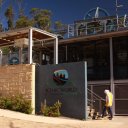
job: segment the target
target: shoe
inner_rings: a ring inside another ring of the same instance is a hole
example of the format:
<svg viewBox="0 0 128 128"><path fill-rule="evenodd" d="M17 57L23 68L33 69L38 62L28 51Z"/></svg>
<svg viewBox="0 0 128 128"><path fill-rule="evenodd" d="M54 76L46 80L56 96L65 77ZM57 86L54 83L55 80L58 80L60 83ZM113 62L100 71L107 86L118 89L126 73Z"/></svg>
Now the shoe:
<svg viewBox="0 0 128 128"><path fill-rule="evenodd" d="M108 117L109 120L112 120L112 117Z"/></svg>

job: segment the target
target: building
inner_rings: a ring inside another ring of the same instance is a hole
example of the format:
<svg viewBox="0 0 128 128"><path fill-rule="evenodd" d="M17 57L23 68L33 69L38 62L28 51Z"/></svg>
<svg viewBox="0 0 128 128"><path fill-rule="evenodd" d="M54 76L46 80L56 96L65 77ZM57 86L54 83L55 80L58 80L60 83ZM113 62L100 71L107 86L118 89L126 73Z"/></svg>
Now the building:
<svg viewBox="0 0 128 128"><path fill-rule="evenodd" d="M8 44L11 46L14 46L15 38L20 36L19 35L23 35L20 38L24 38L29 37L29 43L30 43L27 56L28 56L27 61L21 57L21 48L18 54L20 58L18 58L19 62L17 63L37 63L42 65L45 64L77 62L82 61L87 61L87 67L88 89L93 93L89 96L91 100L94 101L94 95L98 96L95 103L93 102L93 106L95 106L101 109L102 99L105 97L104 92L105 89L110 89L114 95L114 101L113 110L115 115L128 115L128 92L127 94L128 88L128 26L127 22L128 20L126 16L118 18L114 17L94 18L89 20L85 20L75 21L73 25L68 25L68 38L61 39L60 38L58 42L57 36L47 33L48 32L37 30L39 29L32 28L33 32L33 36L30 30L28 35L28 29L17 31L10 33L9 32L1 34L2 42L1 46ZM55 45L52 44L56 41ZM33 46L31 45L33 41ZM18 35L17 37L15 33ZM25 51L25 47L23 47ZM33 53L32 51L33 48ZM11 64L13 63L8 63Z"/></svg>
<svg viewBox="0 0 128 128"><path fill-rule="evenodd" d="M104 98L104 89L110 89L114 95L114 101L113 110L115 115L127 115L128 113L128 92L127 94L128 88L128 34L128 30L127 19L125 16L117 19L117 17L113 17L95 18L90 20L86 20L76 21L73 25L69 25L68 30L68 38L59 41L59 63L75 62L82 61L87 61L87 69L88 77L87 75L88 83L88 88L97 95L100 96L93 105L99 107L101 106L101 99ZM93 98L93 94L91 94L91 100Z"/></svg>
<svg viewBox="0 0 128 128"><path fill-rule="evenodd" d="M35 101L35 74L36 64L39 60L43 60L41 58L41 50L43 49L41 46L47 42L52 41L51 48L52 46L54 50L53 55L53 63L56 64L58 63L58 39L57 35L47 32L46 31L31 27L26 27L28 28L23 28L0 33L0 82L0 96L16 96L20 94L22 94L23 95L25 99L27 99L31 101L31 105L33 109L33 113L34 115L36 106ZM40 44L41 44L40 49L38 46ZM38 53L37 51L38 48ZM32 62L34 61L35 63Z"/></svg>

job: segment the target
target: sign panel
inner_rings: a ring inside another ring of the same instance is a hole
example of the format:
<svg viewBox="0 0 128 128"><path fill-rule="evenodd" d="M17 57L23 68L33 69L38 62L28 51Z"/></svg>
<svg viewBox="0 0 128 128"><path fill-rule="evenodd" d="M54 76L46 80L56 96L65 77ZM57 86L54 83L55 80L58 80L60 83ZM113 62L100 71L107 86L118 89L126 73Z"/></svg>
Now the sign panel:
<svg viewBox="0 0 128 128"><path fill-rule="evenodd" d="M84 62L80 62L76 63L68 63L55 65L51 65L39 66L36 68L36 112L38 113L40 110L41 106L41 102L45 102L43 101L46 100L47 105L52 105L57 101L59 100L62 104L61 110L61 114L64 116L81 119L85 119L87 118L86 114L87 98L87 76L86 63Z"/></svg>

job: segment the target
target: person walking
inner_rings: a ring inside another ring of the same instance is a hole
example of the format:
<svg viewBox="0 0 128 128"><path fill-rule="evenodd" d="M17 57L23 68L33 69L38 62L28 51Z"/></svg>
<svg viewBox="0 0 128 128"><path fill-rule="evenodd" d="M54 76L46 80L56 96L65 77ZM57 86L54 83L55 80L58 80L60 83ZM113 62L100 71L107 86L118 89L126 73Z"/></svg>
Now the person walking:
<svg viewBox="0 0 128 128"><path fill-rule="evenodd" d="M105 103L106 101L104 108L103 107L102 118L103 118L106 112L107 110L109 115L110 115L109 119L112 120L113 116L112 108L113 100L113 94L108 90L104 90L105 95L106 93Z"/></svg>

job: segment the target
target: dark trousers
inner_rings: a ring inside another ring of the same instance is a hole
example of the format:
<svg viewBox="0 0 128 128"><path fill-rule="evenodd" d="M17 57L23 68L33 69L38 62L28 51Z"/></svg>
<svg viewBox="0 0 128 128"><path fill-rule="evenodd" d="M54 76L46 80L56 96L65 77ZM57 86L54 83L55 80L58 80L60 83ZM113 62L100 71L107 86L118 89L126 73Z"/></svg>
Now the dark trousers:
<svg viewBox="0 0 128 128"><path fill-rule="evenodd" d="M110 107L104 106L102 114L102 118L103 118L106 112L106 110L107 110L110 116L110 118L113 118L112 108Z"/></svg>

